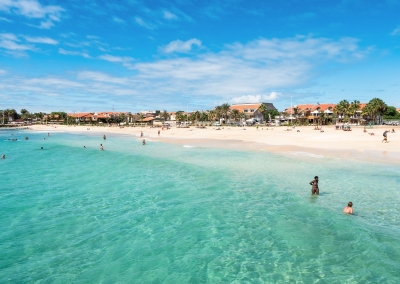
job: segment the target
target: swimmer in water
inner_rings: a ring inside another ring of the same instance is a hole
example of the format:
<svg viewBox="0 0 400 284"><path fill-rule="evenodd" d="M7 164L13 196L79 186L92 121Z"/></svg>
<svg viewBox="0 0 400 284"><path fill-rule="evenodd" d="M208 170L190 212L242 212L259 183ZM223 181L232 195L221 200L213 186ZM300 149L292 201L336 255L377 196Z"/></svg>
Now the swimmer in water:
<svg viewBox="0 0 400 284"><path fill-rule="evenodd" d="M42 150L43 150L43 147L39 148Z"/></svg>
<svg viewBox="0 0 400 284"><path fill-rule="evenodd" d="M319 195L319 190L318 183L319 179L317 175L316 177L315 175L314 180L313 179L310 183L311 186L312 184L312 188L311 190L313 195L315 194Z"/></svg>
<svg viewBox="0 0 400 284"><path fill-rule="evenodd" d="M348 204L343 210L344 213L347 214L353 214L353 210L352 206L353 204L352 202L348 202Z"/></svg>
<svg viewBox="0 0 400 284"><path fill-rule="evenodd" d="M5 159L5 156L4 153L1 157L1 159Z"/></svg>

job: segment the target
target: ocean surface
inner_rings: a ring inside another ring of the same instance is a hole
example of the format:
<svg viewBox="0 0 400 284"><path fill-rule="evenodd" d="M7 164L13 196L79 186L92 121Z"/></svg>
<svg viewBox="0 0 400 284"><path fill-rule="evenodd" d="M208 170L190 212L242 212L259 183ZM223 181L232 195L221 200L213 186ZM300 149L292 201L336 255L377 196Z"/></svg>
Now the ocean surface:
<svg viewBox="0 0 400 284"><path fill-rule="evenodd" d="M302 152L289 152L283 156L262 151L237 151L160 143L147 138L147 145L142 146L139 137L107 135L107 140L103 140L101 135L81 135L55 131L41 132L2 130L0 134L0 155L5 153L6 159L0 161L0 283L9 283L398 283L400 278L400 166L357 162L327 158ZM309 183L316 174L320 179L320 196L311 197ZM341 213L348 201L353 201L355 214L351 216ZM101 142L105 151L98 150Z"/></svg>

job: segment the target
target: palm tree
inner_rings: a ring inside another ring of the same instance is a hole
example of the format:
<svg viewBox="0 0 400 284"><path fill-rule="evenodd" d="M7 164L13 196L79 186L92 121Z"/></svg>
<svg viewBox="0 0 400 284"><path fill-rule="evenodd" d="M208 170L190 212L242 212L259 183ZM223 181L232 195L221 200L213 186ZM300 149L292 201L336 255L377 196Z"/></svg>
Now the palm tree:
<svg viewBox="0 0 400 284"><path fill-rule="evenodd" d="M267 108L264 103L262 103L259 108L259 112L263 115L264 120L266 120L266 114Z"/></svg>
<svg viewBox="0 0 400 284"><path fill-rule="evenodd" d="M215 120L216 118L219 122L220 119L223 115L223 111L221 106L217 106L215 109Z"/></svg>
<svg viewBox="0 0 400 284"><path fill-rule="evenodd" d="M295 122L297 122L298 116L300 111L300 107L299 109L297 106L293 108L293 113L295 117Z"/></svg>
<svg viewBox="0 0 400 284"><path fill-rule="evenodd" d="M235 109L234 108L231 112L231 115L235 122L240 118L240 114L239 110Z"/></svg>
<svg viewBox="0 0 400 284"><path fill-rule="evenodd" d="M170 116L169 115L167 111L165 110L161 113L160 117L161 115L161 119L162 117L166 122L168 120Z"/></svg>
<svg viewBox="0 0 400 284"><path fill-rule="evenodd" d="M216 118L216 112L214 110L210 110L208 114L208 120L211 122L215 120Z"/></svg>
<svg viewBox="0 0 400 284"><path fill-rule="evenodd" d="M386 102L385 104L381 99L377 98L373 98L368 104L371 104L372 106L373 111L377 118L379 115L379 119L378 123L380 123L382 119L382 115L386 112L387 108Z"/></svg>
<svg viewBox="0 0 400 284"><path fill-rule="evenodd" d="M202 111L200 115L200 116L199 120L203 123L202 124L207 120L208 120L208 114L206 112Z"/></svg>
<svg viewBox="0 0 400 284"><path fill-rule="evenodd" d="M139 119L141 123L143 123L144 115L141 113L140 112Z"/></svg>
<svg viewBox="0 0 400 284"><path fill-rule="evenodd" d="M244 112L240 112L239 115L239 117L242 121L243 123L245 120L246 116Z"/></svg>
<svg viewBox="0 0 400 284"><path fill-rule="evenodd" d="M351 115L354 119L355 117L356 112L360 109L360 101L356 100L352 101L349 107L349 111L348 109L349 115Z"/></svg>
<svg viewBox="0 0 400 284"><path fill-rule="evenodd" d="M221 111L225 121L226 124L227 122L228 114L230 110L230 105L227 103L223 104L221 106Z"/></svg>
<svg viewBox="0 0 400 284"><path fill-rule="evenodd" d="M350 104L347 100L343 100L339 102L340 103L336 105L334 109L334 112L338 114L338 117L341 113L343 116L343 121L347 121L348 119L349 114Z"/></svg>

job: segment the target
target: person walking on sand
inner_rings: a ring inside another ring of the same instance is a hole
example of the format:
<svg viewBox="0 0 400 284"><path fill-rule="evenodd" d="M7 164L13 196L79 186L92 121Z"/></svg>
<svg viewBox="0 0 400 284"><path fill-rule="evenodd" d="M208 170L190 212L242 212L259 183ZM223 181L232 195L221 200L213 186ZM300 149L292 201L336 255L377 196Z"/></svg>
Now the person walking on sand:
<svg viewBox="0 0 400 284"><path fill-rule="evenodd" d="M158 136L160 136L160 130L158 130Z"/></svg>
<svg viewBox="0 0 400 284"><path fill-rule="evenodd" d="M140 137L143 137L143 132L141 131Z"/></svg>
<svg viewBox="0 0 400 284"><path fill-rule="evenodd" d="M344 213L347 214L353 214L353 210L352 206L353 204L352 202L348 202L348 204L343 210Z"/></svg>
<svg viewBox="0 0 400 284"><path fill-rule="evenodd" d="M316 194L319 195L319 190L318 183L319 179L317 175L316 177L315 175L314 180L313 179L310 183L311 186L312 184L312 188L311 190L312 194Z"/></svg>
<svg viewBox="0 0 400 284"><path fill-rule="evenodd" d="M382 144L383 142L388 143L387 138L387 132L389 131L384 131L383 136L384 137L382 141Z"/></svg>

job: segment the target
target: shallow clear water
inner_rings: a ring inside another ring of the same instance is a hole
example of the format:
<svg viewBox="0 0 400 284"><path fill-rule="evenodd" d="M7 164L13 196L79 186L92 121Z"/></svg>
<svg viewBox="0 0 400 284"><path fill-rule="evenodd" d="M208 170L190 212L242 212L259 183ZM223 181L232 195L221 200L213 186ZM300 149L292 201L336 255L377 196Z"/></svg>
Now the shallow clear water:
<svg viewBox="0 0 400 284"><path fill-rule="evenodd" d="M0 160L0 282L9 283L277 283L293 282L304 283L396 283L400 277L400 247L398 243L400 235L400 166L332 160L294 152L285 157L264 152L247 152L164 144L149 140L147 146L142 146L139 138L108 135L106 142L99 136L88 136L56 132L47 137L47 132L11 131L0 131L0 154L6 154L6 160ZM321 195L317 197L310 197L310 181L319 174ZM349 200L354 203L355 216L350 216L340 213ZM105 151L98 150L100 142L104 145ZM12 143L8 138L18 138Z"/></svg>

